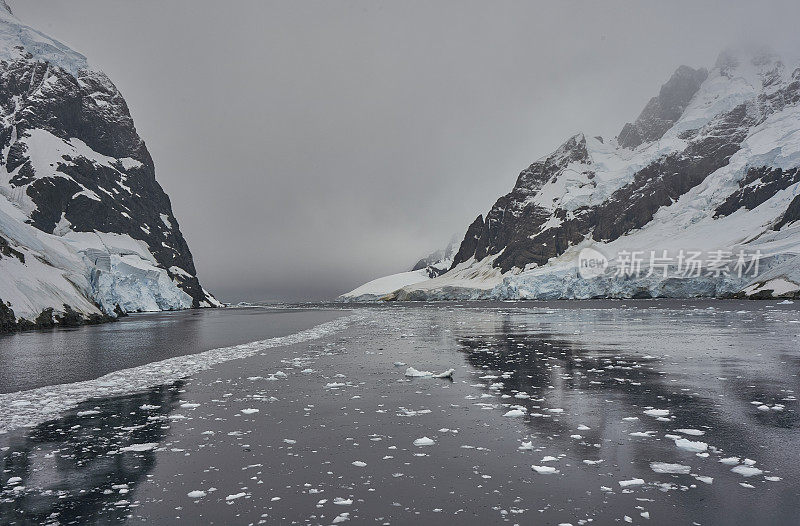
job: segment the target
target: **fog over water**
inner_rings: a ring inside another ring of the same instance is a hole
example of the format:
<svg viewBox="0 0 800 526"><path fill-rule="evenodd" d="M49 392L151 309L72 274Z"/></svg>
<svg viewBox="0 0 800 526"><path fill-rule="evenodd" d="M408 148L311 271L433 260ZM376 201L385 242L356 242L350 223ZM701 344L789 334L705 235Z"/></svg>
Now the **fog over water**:
<svg viewBox="0 0 800 526"><path fill-rule="evenodd" d="M8 0L18 17L87 55L91 63L108 73L126 97L139 131L155 159L159 181L170 196L204 285L223 299L326 299L376 277L407 269L421 256L443 245L512 187L518 172L577 132L612 137L633 118L680 64L710 67L724 46L758 43L770 45L790 62L800 53L800 4L793 2L527 2L235 1Z"/></svg>

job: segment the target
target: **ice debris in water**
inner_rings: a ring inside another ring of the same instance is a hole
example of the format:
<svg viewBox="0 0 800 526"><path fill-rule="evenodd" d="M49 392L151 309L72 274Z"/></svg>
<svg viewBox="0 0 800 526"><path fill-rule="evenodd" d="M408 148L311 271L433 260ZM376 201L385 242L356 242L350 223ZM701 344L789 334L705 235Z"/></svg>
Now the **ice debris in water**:
<svg viewBox="0 0 800 526"><path fill-rule="evenodd" d="M737 465L730 470L733 472L741 475L744 477L749 477L762 474L763 472L761 469L746 465Z"/></svg>
<svg viewBox="0 0 800 526"><path fill-rule="evenodd" d="M665 417L669 415L670 411L667 409L649 409L644 411L644 414L653 417Z"/></svg>
<svg viewBox="0 0 800 526"><path fill-rule="evenodd" d="M653 471L657 473L670 474L689 474L691 471L691 467L685 465L660 462L651 462L650 466Z"/></svg>
<svg viewBox="0 0 800 526"><path fill-rule="evenodd" d="M692 452L705 452L708 448L708 444L704 442L700 441L691 441L687 439L681 438L675 438L674 441L676 446L681 449Z"/></svg>
<svg viewBox="0 0 800 526"><path fill-rule="evenodd" d="M420 371L412 367L408 367L405 372L405 376L410 377L421 377L444 378L452 378L453 374L456 371L452 368L438 374L433 373L429 371Z"/></svg>
<svg viewBox="0 0 800 526"><path fill-rule="evenodd" d="M208 494L204 491L200 490L194 490L187 493L188 498L189 497L195 499L204 497Z"/></svg>
<svg viewBox="0 0 800 526"><path fill-rule="evenodd" d="M622 487L634 486L638 485L642 485L646 482L643 479L639 478L633 478L635 479L625 480L619 481L618 484Z"/></svg>
<svg viewBox="0 0 800 526"><path fill-rule="evenodd" d="M414 440L413 443L415 446L427 446L434 445L436 441L426 436L422 437Z"/></svg>
<svg viewBox="0 0 800 526"><path fill-rule="evenodd" d="M540 474L557 474L559 471L555 468L551 466L546 466L532 465L531 468L535 471Z"/></svg>

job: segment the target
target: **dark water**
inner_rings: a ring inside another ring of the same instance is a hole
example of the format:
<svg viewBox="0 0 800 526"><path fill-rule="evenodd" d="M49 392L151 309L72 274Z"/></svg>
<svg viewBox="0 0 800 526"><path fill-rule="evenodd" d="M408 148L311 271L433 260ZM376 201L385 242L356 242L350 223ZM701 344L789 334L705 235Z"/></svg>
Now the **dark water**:
<svg viewBox="0 0 800 526"><path fill-rule="evenodd" d="M341 315L342 311L268 308L238 308L234 309L208 309L174 312L135 314L114 323L76 328L0 335L0 394L63 383L69 383L96 378L113 371L202 351L291 334L335 318Z"/></svg>
<svg viewBox="0 0 800 526"><path fill-rule="evenodd" d="M800 440L796 397L800 382L800 314L794 306L763 302L648 302L566 304L423 305L370 309L350 327L334 335L222 364L172 385L155 387L145 393L87 402L55 421L0 436L0 523L203 524L608 524L795 525L800 514ZM455 369L454 380L406 377L398 361L424 371ZM421 436L433 439L433 445L414 445ZM517 407L524 416L503 416Z"/></svg>

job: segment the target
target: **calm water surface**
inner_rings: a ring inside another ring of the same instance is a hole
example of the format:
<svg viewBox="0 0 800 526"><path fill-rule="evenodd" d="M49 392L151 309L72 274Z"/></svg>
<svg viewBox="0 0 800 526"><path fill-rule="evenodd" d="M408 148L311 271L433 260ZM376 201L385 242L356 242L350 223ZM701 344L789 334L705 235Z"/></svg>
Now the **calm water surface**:
<svg viewBox="0 0 800 526"><path fill-rule="evenodd" d="M358 319L336 334L224 363L183 380L130 395L87 401L57 420L0 435L0 524L431 524L606 524L795 525L800 512L800 438L796 397L800 382L800 313L794 305L774 302L643 301L621 302L396 305L357 311ZM455 368L453 380L406 377L406 366L436 372Z"/></svg>

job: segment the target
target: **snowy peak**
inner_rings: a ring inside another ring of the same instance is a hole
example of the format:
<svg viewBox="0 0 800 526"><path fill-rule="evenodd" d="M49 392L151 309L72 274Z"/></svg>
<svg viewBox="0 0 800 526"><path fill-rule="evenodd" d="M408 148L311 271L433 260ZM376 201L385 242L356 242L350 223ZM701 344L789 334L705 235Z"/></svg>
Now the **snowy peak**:
<svg viewBox="0 0 800 526"><path fill-rule="evenodd" d="M686 66L680 66L668 81L661 88L658 96L650 100L634 123L627 123L623 128L618 137L619 146L634 149L643 143L659 139L664 135L681 116L683 112L708 75L708 71L703 68L696 70Z"/></svg>
<svg viewBox="0 0 800 526"><path fill-rule="evenodd" d="M71 49L66 45L23 23L13 15L5 1L0 6L0 60L10 62L21 59L29 59L48 63L62 68L77 77L81 72L90 68L85 56Z"/></svg>
<svg viewBox="0 0 800 526"><path fill-rule="evenodd" d="M626 124L617 140L606 141L577 134L521 172L511 192L499 198L485 216L479 215L469 226L448 273L395 292L390 296L397 299L530 298L640 297L660 296L800 295L800 91L800 69L787 67L777 54L762 48L724 50L710 70L680 66L633 122ZM695 276L691 279L638 279L609 276L593 280L576 275L576 253L592 244L611 258L622 251L701 250L735 253L746 250L766 255L762 263L763 277Z"/></svg>
<svg viewBox="0 0 800 526"><path fill-rule="evenodd" d="M45 326L67 309L87 318L143 310L161 310L218 305L217 301L199 285L192 256L172 211L169 198L156 180L153 160L135 128L125 99L107 75L89 68L84 56L19 21L0 5L0 214L0 242L26 257L22 258L0 258L0 301L14 318L5 325L25 326L41 316Z"/></svg>

